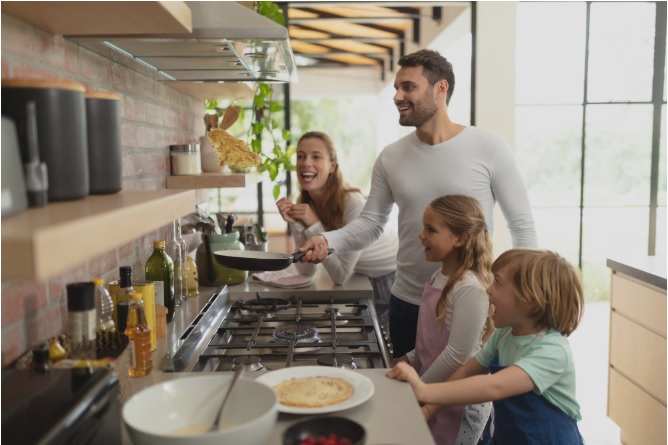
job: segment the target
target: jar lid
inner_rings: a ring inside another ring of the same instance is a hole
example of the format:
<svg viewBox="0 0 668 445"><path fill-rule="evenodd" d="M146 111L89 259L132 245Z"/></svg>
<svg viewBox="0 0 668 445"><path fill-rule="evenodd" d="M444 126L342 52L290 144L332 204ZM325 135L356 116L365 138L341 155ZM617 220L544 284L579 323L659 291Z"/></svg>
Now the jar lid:
<svg viewBox="0 0 668 445"><path fill-rule="evenodd" d="M87 90L84 97L88 100L96 99L109 100L113 100L120 101L120 95L112 92Z"/></svg>
<svg viewBox="0 0 668 445"><path fill-rule="evenodd" d="M199 144L182 144L178 145L170 145L170 151L173 152L199 152Z"/></svg>
<svg viewBox="0 0 668 445"><path fill-rule="evenodd" d="M53 89L68 90L85 93L86 89L85 85L81 83L67 80L51 79L2 79L2 88L32 88Z"/></svg>
<svg viewBox="0 0 668 445"><path fill-rule="evenodd" d="M67 305L68 311L78 312L82 311L95 310L95 284L90 282L79 282L77 283L70 283L66 285L67 293Z"/></svg>

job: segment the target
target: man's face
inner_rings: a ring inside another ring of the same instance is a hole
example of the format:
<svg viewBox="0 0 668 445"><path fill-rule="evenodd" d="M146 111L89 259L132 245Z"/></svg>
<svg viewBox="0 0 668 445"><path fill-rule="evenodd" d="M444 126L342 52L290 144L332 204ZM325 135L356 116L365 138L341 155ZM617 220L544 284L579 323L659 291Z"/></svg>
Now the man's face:
<svg viewBox="0 0 668 445"><path fill-rule="evenodd" d="M437 104L434 93L434 89L423 74L423 66L415 67L402 67L398 70L394 84L396 92L393 98L399 112L399 123L403 126L413 126L419 128L433 117L437 110Z"/></svg>

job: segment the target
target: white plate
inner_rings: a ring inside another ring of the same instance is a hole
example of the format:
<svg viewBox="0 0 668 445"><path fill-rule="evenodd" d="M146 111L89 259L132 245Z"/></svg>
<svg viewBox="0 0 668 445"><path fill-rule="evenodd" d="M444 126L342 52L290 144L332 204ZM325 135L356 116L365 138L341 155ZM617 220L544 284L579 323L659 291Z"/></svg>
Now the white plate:
<svg viewBox="0 0 668 445"><path fill-rule="evenodd" d="M278 408L280 412L298 414L315 414L335 412L355 407L367 401L374 394L374 386L372 381L367 377L355 371L340 368L321 366L297 366L268 372L260 376L255 380L272 388L282 382L293 378L312 377L322 376L342 378L349 382L353 387L353 393L351 397L345 401L341 403L324 407L307 408L303 407L297 407L284 405L279 402Z"/></svg>

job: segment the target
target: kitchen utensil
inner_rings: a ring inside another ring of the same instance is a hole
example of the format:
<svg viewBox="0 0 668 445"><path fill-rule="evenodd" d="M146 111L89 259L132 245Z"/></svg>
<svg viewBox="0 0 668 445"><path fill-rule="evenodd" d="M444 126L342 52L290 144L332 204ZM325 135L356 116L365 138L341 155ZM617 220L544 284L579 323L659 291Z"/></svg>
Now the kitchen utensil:
<svg viewBox="0 0 668 445"><path fill-rule="evenodd" d="M236 427L212 432L205 432L218 410L225 391L232 381L231 373L211 373L205 375L172 379L149 387L139 392L127 401L123 407L122 416L134 445L211 445L232 444L265 445L273 430L278 414L278 400L274 391L267 386L250 379L239 379L228 403L233 404L235 409L226 410L225 421ZM197 434L175 436L174 431L196 424L204 424L204 428Z"/></svg>
<svg viewBox="0 0 668 445"><path fill-rule="evenodd" d="M231 233L233 230L234 222L236 221L237 217L237 216L233 214L229 214L226 221L225 226L225 233Z"/></svg>
<svg viewBox="0 0 668 445"><path fill-rule="evenodd" d="M14 122L8 117L2 116L2 124L1 135L2 139L1 146L2 152L0 165L2 169L0 178L2 182L1 194L2 218L10 216L27 208L28 204L24 175L19 146L18 138Z"/></svg>
<svg viewBox="0 0 668 445"><path fill-rule="evenodd" d="M322 436L328 438L330 434L334 434L340 439L346 438L352 445L364 445L366 436L365 428L358 423L350 419L341 417L318 417L297 422L286 429L283 435L283 445L299 445L310 436L317 439Z"/></svg>
<svg viewBox="0 0 668 445"><path fill-rule="evenodd" d="M28 153L28 161L24 166L26 181L26 186L28 194L28 199L30 207L44 207L48 201L47 189L48 191L48 182L47 167L45 163L40 162L36 111L36 105L34 101L26 103L26 142Z"/></svg>
<svg viewBox="0 0 668 445"><path fill-rule="evenodd" d="M218 126L218 118L217 114L205 114L204 117L204 121L207 133L209 132L211 128L217 128Z"/></svg>
<svg viewBox="0 0 668 445"><path fill-rule="evenodd" d="M220 250L213 253L217 261L222 265L231 269L237 269L247 271L272 271L285 269L295 262L299 261L307 252L296 252L292 254L277 253L271 252L244 250L245 251L233 250ZM335 249L328 249L328 255L333 253Z"/></svg>
<svg viewBox="0 0 668 445"><path fill-rule="evenodd" d="M241 107L234 105L230 105L225 111L223 115L222 120L219 127L225 130L229 129L236 121L240 115Z"/></svg>
<svg viewBox="0 0 668 445"><path fill-rule="evenodd" d="M230 395L235 386L235 384L245 368L242 366L237 366L234 371L231 383L229 385L217 416L210 429L208 430L211 432L216 431L220 429L220 420L222 416L223 410Z"/></svg>

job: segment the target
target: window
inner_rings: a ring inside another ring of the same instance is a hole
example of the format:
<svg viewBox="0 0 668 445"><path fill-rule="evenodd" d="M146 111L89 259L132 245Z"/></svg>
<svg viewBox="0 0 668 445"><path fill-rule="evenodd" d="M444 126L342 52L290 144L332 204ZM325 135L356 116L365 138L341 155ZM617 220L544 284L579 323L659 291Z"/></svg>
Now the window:
<svg viewBox="0 0 668 445"><path fill-rule="evenodd" d="M652 254L666 254L666 183L665 92L655 91L665 86L666 22L666 3L642 2L571 2L567 3L520 3L517 7L517 56L516 135L518 164L526 181L534 211L540 246L558 251L582 269L586 299L608 299L609 273L606 264L607 257L629 257ZM654 132L654 121L661 122L660 135ZM662 67L655 69L655 60L661 60ZM655 41L655 34L664 37Z"/></svg>

